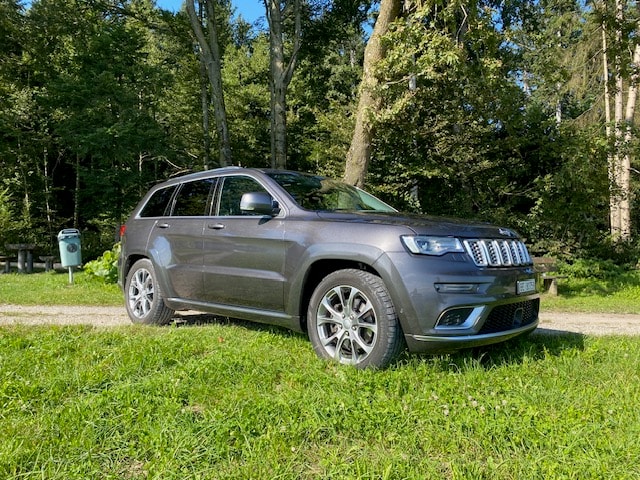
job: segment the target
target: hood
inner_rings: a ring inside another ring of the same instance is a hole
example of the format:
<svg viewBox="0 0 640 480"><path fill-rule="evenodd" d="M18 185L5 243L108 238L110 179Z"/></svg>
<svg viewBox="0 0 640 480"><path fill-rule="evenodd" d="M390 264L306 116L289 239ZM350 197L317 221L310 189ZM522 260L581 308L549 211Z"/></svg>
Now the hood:
<svg viewBox="0 0 640 480"><path fill-rule="evenodd" d="M417 234L451 236L455 236L463 238L520 238L515 231L486 223L454 218L412 214L399 212L390 213L354 212L317 212L318 217L327 221L353 223L368 223L382 225L403 226L412 230Z"/></svg>

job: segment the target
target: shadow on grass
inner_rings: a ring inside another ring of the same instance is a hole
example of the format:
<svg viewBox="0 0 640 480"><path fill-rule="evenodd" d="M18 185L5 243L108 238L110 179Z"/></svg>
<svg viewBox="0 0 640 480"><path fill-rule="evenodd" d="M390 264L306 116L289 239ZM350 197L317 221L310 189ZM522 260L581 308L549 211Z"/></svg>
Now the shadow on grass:
<svg viewBox="0 0 640 480"><path fill-rule="evenodd" d="M306 338L306 335L294 331L281 326L221 316L205 313L195 313L183 314L176 311L170 325L177 327L194 327L208 325L232 325L256 331L263 331L273 333L278 333L284 336L296 336L301 335Z"/></svg>
<svg viewBox="0 0 640 480"><path fill-rule="evenodd" d="M580 352L584 350L584 335L573 332L556 331L543 329L538 329L533 333L504 342L492 345L464 350L458 352L440 356L441 369L452 370L468 369L470 365L476 368L478 367L488 370L499 366L524 364L524 363L541 361L550 356L561 356L570 353ZM424 356L425 361L434 361L433 357Z"/></svg>

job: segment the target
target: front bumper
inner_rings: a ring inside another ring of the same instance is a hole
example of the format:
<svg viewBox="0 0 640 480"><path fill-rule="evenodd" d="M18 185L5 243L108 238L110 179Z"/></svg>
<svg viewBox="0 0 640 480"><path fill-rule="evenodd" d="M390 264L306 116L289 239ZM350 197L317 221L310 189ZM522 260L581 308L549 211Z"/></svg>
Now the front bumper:
<svg viewBox="0 0 640 480"><path fill-rule="evenodd" d="M398 252L379 259L380 271L391 272L391 277L384 279L394 300L409 350L415 352L448 352L501 342L533 330L538 326L539 296L536 291L518 291L521 285L532 285L531 280L535 278L532 267L487 268L476 267L467 255L446 255L442 257L429 257Z"/></svg>
<svg viewBox="0 0 640 480"><path fill-rule="evenodd" d="M436 327L437 334L425 335L405 334L405 339L410 351L427 353L452 352L462 349L489 345L505 341L533 331L538 325L539 299L535 298L526 301L500 305L494 308L484 307L490 310L488 314L478 317L470 328L461 329Z"/></svg>

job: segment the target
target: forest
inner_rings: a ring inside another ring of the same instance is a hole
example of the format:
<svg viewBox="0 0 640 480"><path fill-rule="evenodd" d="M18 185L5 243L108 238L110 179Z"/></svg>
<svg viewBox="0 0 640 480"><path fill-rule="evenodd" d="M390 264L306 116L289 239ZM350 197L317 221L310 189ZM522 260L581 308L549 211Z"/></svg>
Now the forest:
<svg viewBox="0 0 640 480"><path fill-rule="evenodd" d="M629 0L407 0L254 0L264 6L264 17L252 25L236 14L229 0L186 0L178 13L162 10L151 0L0 0L0 252L6 243L34 242L42 253L57 251L56 232L73 226L82 232L83 257L90 260L113 246L118 228L150 185L175 175L227 165L294 169L336 177L364 187L400 210L489 221L515 229L525 238L533 255L552 255L562 259L595 258L635 264L638 259L640 215L636 203L639 174L635 103L640 63L640 5Z"/></svg>

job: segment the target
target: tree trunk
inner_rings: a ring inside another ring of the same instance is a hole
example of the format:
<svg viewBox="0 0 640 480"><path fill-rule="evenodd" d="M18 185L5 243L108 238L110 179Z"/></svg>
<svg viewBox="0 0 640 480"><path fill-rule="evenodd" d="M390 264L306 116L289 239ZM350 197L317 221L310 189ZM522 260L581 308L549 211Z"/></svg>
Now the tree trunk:
<svg viewBox="0 0 640 480"><path fill-rule="evenodd" d="M631 76L627 98L627 103L625 109L623 92L624 86L622 56L622 48L624 16L624 6L622 0L616 0L615 22L616 26L615 36L616 44L614 59L615 92L614 97L613 153L609 158L610 194L610 207L611 235L615 241L627 241L631 239L631 216L630 212L631 194L630 175L631 161L629 148L632 137L637 91L638 74L634 72ZM636 46L631 62L634 66L640 60L640 47ZM606 47L606 36L603 31L603 46ZM611 129L607 128L608 139L611 137ZM640 22L636 28L640 32Z"/></svg>
<svg viewBox="0 0 640 480"><path fill-rule="evenodd" d="M604 96L605 122L605 129L607 142L609 146L607 157L608 161L608 174L610 189L609 201L610 205L610 232L612 236L616 235L618 230L620 215L617 193L617 157L614 150L611 146L614 142L612 135L612 124L609 82L608 47L606 26L603 20L602 27L603 74Z"/></svg>
<svg viewBox="0 0 640 480"><path fill-rule="evenodd" d="M631 240L631 180L630 176L631 168L631 155L630 153L637 97L637 91L639 76L638 72L634 68L634 73L631 75L627 98L626 108L625 112L623 149L622 156L620 176L620 181L623 197L621 202L620 215L620 235L623 240ZM634 52L632 63L634 65L640 65L640 45L636 45Z"/></svg>
<svg viewBox="0 0 640 480"><path fill-rule="evenodd" d="M287 111L286 102L287 91L296 65L301 37L301 9L300 0L295 0L282 7L280 0L264 0L265 9L270 31L270 72L271 120L270 124L271 132L271 168L286 169L287 153L286 122L286 115ZM285 56L285 37L283 29L283 23L285 10L293 8L294 22L293 47L291 55L287 63Z"/></svg>
<svg viewBox="0 0 640 480"><path fill-rule="evenodd" d="M209 170L211 163L211 146L210 123L210 119L209 106L210 102L208 90L208 78L206 66L204 62L200 60L200 75L201 97L202 120L203 138L203 164L204 170Z"/></svg>
<svg viewBox="0 0 640 480"><path fill-rule="evenodd" d="M613 227L613 234L615 238L622 238L622 213L624 197L624 187L622 183L622 161L621 156L623 145L623 94L622 59L621 55L622 39L623 9L622 0L616 0L616 44L614 60L615 84L614 103L614 183L615 223Z"/></svg>
<svg viewBox="0 0 640 480"><path fill-rule="evenodd" d="M80 177L80 156L76 153L75 172L75 178L74 201L74 205L73 224L74 228L79 229L80 207L80 186L81 182Z"/></svg>
<svg viewBox="0 0 640 480"><path fill-rule="evenodd" d="M401 8L401 0L382 0L380 4L380 10L371 36L366 46L365 51L362 79L359 94L359 101L356 113L356 122L350 148L347 154L344 178L345 182L360 187L364 185L366 175L371 155L371 146L374 134L374 128L370 117L381 107L381 97L376 93L377 81L374 72L374 68L384 57L385 53L381 39L387 32L391 23L399 16Z"/></svg>
<svg viewBox="0 0 640 480"><path fill-rule="evenodd" d="M195 0L187 0L186 9L190 20L191 26L200 47L200 59L204 63L211 87L215 118L219 144L219 166L225 166L231 164L231 150L222 82L221 67L221 57L218 42L217 30L215 18L215 0L201 0L201 5L205 5L207 21L206 30L196 12L195 7Z"/></svg>

